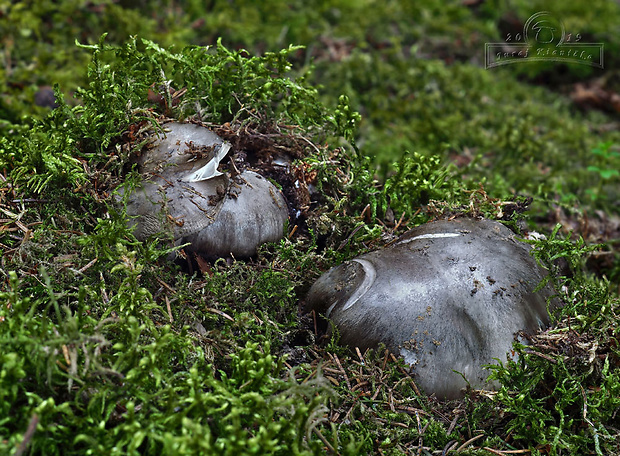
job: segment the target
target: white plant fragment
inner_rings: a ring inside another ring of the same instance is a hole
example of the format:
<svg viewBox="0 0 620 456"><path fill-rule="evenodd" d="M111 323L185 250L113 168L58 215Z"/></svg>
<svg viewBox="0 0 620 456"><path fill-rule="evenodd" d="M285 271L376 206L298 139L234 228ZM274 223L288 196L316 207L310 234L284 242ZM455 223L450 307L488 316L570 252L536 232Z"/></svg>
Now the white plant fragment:
<svg viewBox="0 0 620 456"><path fill-rule="evenodd" d="M221 161L227 154L232 146L228 143L224 142L220 146L214 157L203 167L183 178L182 181L187 182L195 182L204 181L223 174L217 170L217 169Z"/></svg>

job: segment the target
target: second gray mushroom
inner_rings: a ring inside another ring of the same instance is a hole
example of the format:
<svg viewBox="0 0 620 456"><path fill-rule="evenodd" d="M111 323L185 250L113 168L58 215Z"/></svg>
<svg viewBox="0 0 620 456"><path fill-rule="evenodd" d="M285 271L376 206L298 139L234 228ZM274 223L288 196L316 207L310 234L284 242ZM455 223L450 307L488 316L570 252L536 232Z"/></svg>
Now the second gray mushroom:
<svg viewBox="0 0 620 456"><path fill-rule="evenodd" d="M484 382L490 373L482 365L496 363L495 359L505 361L518 331L533 332L550 324L547 299L555 292L549 287L534 291L546 274L530 254L530 246L517 240L512 231L497 222L486 220L458 219L438 221L419 226L405 234L392 246L360 256L332 269L319 278L310 290L306 300L307 308L327 317L337 329L343 344L363 350L377 347L381 342L393 352L402 355L405 361L413 367L416 382L429 394L435 393L439 398L458 398L467 384L460 374L475 388L492 388L498 386ZM552 309L558 304L551 300Z"/></svg>

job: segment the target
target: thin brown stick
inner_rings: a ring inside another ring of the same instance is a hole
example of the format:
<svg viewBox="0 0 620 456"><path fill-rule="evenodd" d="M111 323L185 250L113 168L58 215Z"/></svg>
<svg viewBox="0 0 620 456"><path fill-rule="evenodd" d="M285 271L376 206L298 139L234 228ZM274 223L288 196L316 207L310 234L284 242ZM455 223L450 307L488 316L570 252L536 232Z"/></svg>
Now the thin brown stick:
<svg viewBox="0 0 620 456"><path fill-rule="evenodd" d="M291 231L288 236L288 239L291 239L293 235L294 235L298 228L298 225L295 225Z"/></svg>
<svg viewBox="0 0 620 456"><path fill-rule="evenodd" d="M404 210L399 220L395 226L393 230L395 233L397 230L400 226L402 222L405 215L405 211Z"/></svg>
<svg viewBox="0 0 620 456"><path fill-rule="evenodd" d="M551 357L545 354L532 350L528 350L527 353L530 354L536 355L554 364L557 364L557 361Z"/></svg>
<svg viewBox="0 0 620 456"><path fill-rule="evenodd" d="M33 414L31 418L26 431L24 435L23 439L15 453L16 456L21 456L26 450L31 440L35 433L39 418L37 414Z"/></svg>
<svg viewBox="0 0 620 456"><path fill-rule="evenodd" d="M442 456L445 456L457 446L458 442L455 440L451 440L444 448L442 452Z"/></svg>
<svg viewBox="0 0 620 456"><path fill-rule="evenodd" d="M316 313L314 309L313 309L311 313L313 318L314 328L315 337L316 336L318 336L318 332L317 321Z"/></svg>
<svg viewBox="0 0 620 456"><path fill-rule="evenodd" d="M417 422L418 431L419 435L418 454L419 455L423 454L422 453L423 441L423 433L421 427L421 422L420 417L418 411L415 411L415 414Z"/></svg>
<svg viewBox="0 0 620 456"><path fill-rule="evenodd" d="M375 401L377 397L381 390L383 385L381 383L376 390L371 398L371 400Z"/></svg>
<svg viewBox="0 0 620 456"><path fill-rule="evenodd" d="M383 362L381 369L382 370L384 370L386 366L388 359L389 354L389 350L387 348L385 351L385 354Z"/></svg>
<svg viewBox="0 0 620 456"><path fill-rule="evenodd" d="M458 420L459 414L457 413L450 425L447 432L446 431L446 435L450 435L454 429L456 425Z"/></svg>
<svg viewBox="0 0 620 456"><path fill-rule="evenodd" d="M458 453L463 450L469 445L475 441L485 436L484 434L480 434L470 439L465 442L458 448L457 447L456 453Z"/></svg>
<svg viewBox="0 0 620 456"><path fill-rule="evenodd" d="M521 454L530 453L532 452L528 449L518 450L498 450L492 449L488 447L483 447L483 449L490 452L501 456L511 454Z"/></svg>
<svg viewBox="0 0 620 456"><path fill-rule="evenodd" d="M170 302L167 295L166 297L165 295L165 300L169 318L170 323L173 323L173 318L171 310Z"/></svg>
<svg viewBox="0 0 620 456"><path fill-rule="evenodd" d="M205 308L205 310L216 314L221 316L233 322L235 321L232 317L222 311L219 310L214 308Z"/></svg>
<svg viewBox="0 0 620 456"><path fill-rule="evenodd" d="M402 405L397 405L396 409L411 414L422 414L427 416L431 416L431 414L420 409L417 409L413 407Z"/></svg>
<svg viewBox="0 0 620 456"><path fill-rule="evenodd" d="M356 352L363 366L364 364L365 366L365 361L358 347L355 347Z"/></svg>
<svg viewBox="0 0 620 456"><path fill-rule="evenodd" d="M174 293L176 292L171 286L166 283L161 279L158 277L156 277L156 280L163 286L171 292Z"/></svg>
<svg viewBox="0 0 620 456"><path fill-rule="evenodd" d="M313 431L327 448L330 454L337 454L336 450L334 448L316 427L315 428L314 426Z"/></svg>
<svg viewBox="0 0 620 456"><path fill-rule="evenodd" d="M336 355L333 355L336 362L344 377L345 381L347 385L348 390L351 391L352 387L346 372L342 366L342 365L339 359Z"/></svg>
<svg viewBox="0 0 620 456"><path fill-rule="evenodd" d="M87 264L78 270L80 273L84 273L84 272L95 264L98 260L98 258L95 258Z"/></svg>

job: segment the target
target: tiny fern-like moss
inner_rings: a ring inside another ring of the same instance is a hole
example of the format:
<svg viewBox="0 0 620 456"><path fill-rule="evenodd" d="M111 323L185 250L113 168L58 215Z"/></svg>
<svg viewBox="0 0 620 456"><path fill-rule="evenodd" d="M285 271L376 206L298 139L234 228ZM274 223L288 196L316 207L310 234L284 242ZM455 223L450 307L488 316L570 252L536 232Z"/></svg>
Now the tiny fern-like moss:
<svg viewBox="0 0 620 456"><path fill-rule="evenodd" d="M350 109L346 98L341 99L333 116L318 99L317 89L306 82L307 75L291 77L292 65L288 59L300 48L294 46L275 52L267 52L260 56L253 56L244 50L229 50L218 41L215 47L188 46L178 51L163 48L152 41L134 37L120 45L105 44L105 33L96 45L77 45L91 52L92 56L88 69L88 85L76 91L77 105L69 108L59 87L54 88L58 107L42 120L36 121L31 129L24 129L23 135L12 135L0 141L0 165L12 170L12 177L36 193L40 193L50 186L78 186L88 180L87 168L100 166L110 160L110 148L117 144L129 125L143 121L154 123L158 114L183 118L194 115L201 120L219 123L235 120L241 122L252 120L259 113L262 122L291 124L308 128L314 126L321 135L344 135L352 139L359 115ZM172 94L178 91L180 99L172 100Z"/></svg>
<svg viewBox="0 0 620 456"><path fill-rule="evenodd" d="M324 422L325 404L332 394L321 374L301 384L292 371L284 376L283 359L272 356L269 344L250 343L232 356L230 370L216 370L205 363L201 350L185 331L175 332L168 326L157 327L140 318L138 310L125 306L141 288L136 282L138 268L126 265L110 274L129 274L129 282L118 290L119 302L111 304L115 317L92 318L92 310L101 296L84 289L75 294L56 296L48 279L44 284L48 294L34 301L20 293L20 281L16 273L9 273L11 288L0 293L0 341L3 347L0 368L0 434L9 437L0 441L0 452L9 454L19 445L29 424L35 420L37 431L28 442L32 454L166 454L182 450L182 454L226 454L305 455L316 454L322 444L317 442L312 430ZM143 316L153 315L149 307L142 307Z"/></svg>
<svg viewBox="0 0 620 456"><path fill-rule="evenodd" d="M403 212L411 218L416 208L429 203L430 198L445 201L450 201L461 186L456 180L456 171L454 165L443 165L439 156L426 156L413 151L413 154L405 153L399 162L393 164L396 171L394 175L387 179L383 188L383 192L393 210L399 214Z"/></svg>

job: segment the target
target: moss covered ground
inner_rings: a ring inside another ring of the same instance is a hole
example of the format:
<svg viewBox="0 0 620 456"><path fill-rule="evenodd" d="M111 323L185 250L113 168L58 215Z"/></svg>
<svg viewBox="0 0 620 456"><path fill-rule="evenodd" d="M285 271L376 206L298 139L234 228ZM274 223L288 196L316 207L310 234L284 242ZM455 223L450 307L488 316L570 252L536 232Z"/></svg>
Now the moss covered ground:
<svg viewBox="0 0 620 456"><path fill-rule="evenodd" d="M310 2L86 1L81 0L0 2L0 454L231 454L531 455L620 454L620 353L617 322L620 287L620 160L617 91L620 5L597 0L586 3L551 1L376 2L336 0ZM320 319L299 312L308 288L323 271L365 251L383 246L410 228L433 218L463 214L497 219L521 233L537 229L547 240L531 241L564 305L551 328L532 337L529 346L514 345L519 357L488 370L503 385L498 392L468 391L463 400L446 402L419 392L411 369L384 349L363 353L338 346L337 335L328 339ZM249 151L266 153L280 147L295 149L300 176L321 192L280 243L265 246L252 260L210 262L190 255L174 264L166 259L174 249L161 240L138 242L128 227L124 206L114 195L119 182L135 179L129 159L143 147L141 132L169 118L201 120ZM484 69L484 43L503 41L537 11L550 11L586 41L605 43L605 69L554 62L527 63Z"/></svg>

